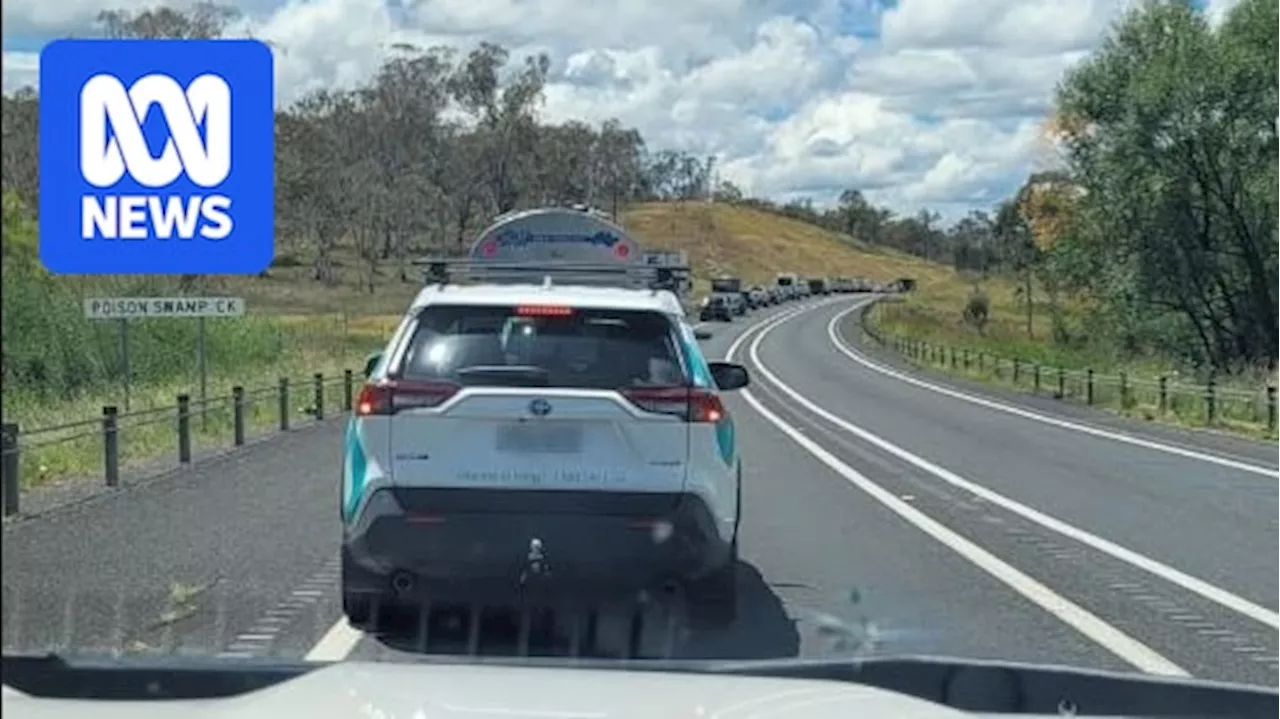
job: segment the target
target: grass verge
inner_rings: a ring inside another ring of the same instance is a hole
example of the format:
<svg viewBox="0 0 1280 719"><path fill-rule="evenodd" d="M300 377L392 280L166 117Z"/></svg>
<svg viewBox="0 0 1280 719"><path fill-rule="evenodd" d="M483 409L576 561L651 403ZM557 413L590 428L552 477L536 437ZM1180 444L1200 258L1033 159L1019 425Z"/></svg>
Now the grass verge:
<svg viewBox="0 0 1280 719"><path fill-rule="evenodd" d="M910 364L945 374L1102 409L1126 417L1186 427L1211 429L1259 439L1276 439L1276 393L1266 382L1243 376L1219 378L1210 384L1189 383L1157 362L1121 364L1088 352L1077 352L1033 342L1011 341L1007 338L970 338L955 330L929 331L934 318L909 302L877 302L862 314L862 329L874 342L901 355Z"/></svg>
<svg viewBox="0 0 1280 719"><path fill-rule="evenodd" d="M104 387L81 393L74 398L52 401L45 395L16 389L5 393L5 421L19 423L19 485L23 489L68 477L103 477L105 472L104 407L113 405L118 411L118 454L121 467L166 456L178 457L178 394L190 396L190 438L192 455L233 444L233 386L244 388L244 429L247 440L273 431L280 425L280 378L289 378L285 404L292 425L315 412L315 374L323 376L323 404L331 415L344 401L343 370L352 370L357 385L365 356L382 345L400 319L396 314L352 317L347 315L282 315L272 319L280 333L282 350L273 362L240 366L211 364L207 373L206 402L200 403L198 378L190 377L163 382L141 382L132 387L126 412L123 387Z"/></svg>

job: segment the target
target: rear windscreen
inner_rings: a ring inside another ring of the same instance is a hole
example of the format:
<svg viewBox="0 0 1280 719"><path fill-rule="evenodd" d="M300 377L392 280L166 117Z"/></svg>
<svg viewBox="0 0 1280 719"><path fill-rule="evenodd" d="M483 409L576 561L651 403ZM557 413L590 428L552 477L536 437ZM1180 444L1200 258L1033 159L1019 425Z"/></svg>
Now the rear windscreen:
<svg viewBox="0 0 1280 719"><path fill-rule="evenodd" d="M506 386L605 389L652 386L679 386L687 384L672 321L662 313L636 310L546 308L542 307L434 306L423 310L402 362L400 375L407 380L448 380L464 386Z"/></svg>
<svg viewBox="0 0 1280 719"><path fill-rule="evenodd" d="M788 277L781 277L777 279L777 284L781 286L788 286L792 285L792 279Z"/></svg>

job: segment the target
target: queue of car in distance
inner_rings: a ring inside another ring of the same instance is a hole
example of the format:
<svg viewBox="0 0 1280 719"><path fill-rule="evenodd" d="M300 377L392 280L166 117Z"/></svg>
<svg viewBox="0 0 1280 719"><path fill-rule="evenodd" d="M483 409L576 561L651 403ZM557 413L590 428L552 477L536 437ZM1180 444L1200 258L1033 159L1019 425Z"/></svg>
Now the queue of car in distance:
<svg viewBox="0 0 1280 719"><path fill-rule="evenodd" d="M799 299L836 294L871 292L890 292L903 291L911 281L902 279L891 283L878 282L862 277L804 277L794 273L779 273L773 285L758 285L744 287L740 278L721 276L711 280L712 292L700 300L698 307L698 317L700 321L730 321L751 311Z"/></svg>

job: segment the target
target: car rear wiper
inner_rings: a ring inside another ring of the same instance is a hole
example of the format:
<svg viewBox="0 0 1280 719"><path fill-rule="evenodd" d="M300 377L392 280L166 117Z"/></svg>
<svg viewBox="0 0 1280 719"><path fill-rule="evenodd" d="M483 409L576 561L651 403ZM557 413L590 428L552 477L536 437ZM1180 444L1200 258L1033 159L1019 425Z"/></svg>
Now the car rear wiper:
<svg viewBox="0 0 1280 719"><path fill-rule="evenodd" d="M464 383L481 382L498 386L515 387L544 387L550 385L550 374L545 368L529 365L477 365L460 369L456 372L458 379Z"/></svg>

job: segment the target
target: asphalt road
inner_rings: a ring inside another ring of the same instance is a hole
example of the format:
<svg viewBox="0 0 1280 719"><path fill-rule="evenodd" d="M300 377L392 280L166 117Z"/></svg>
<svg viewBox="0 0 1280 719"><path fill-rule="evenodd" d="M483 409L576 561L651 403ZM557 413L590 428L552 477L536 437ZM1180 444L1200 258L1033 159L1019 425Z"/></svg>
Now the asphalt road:
<svg viewBox="0 0 1280 719"><path fill-rule="evenodd" d="M1277 682L1277 455L1275 446L1148 427L1078 409L923 375L897 376L893 359L860 344L852 296L785 306L712 327L717 335L704 343L712 357L729 353L752 369L753 386L729 399L745 460L739 621L730 630L684 635L675 656L722 658L920 653L1007 659L1200 676L1272 685ZM293 657L411 659L421 650L412 627L380 637L360 636L339 620L336 559L341 420L331 420L196 466L174 476L6 526L3 539L3 638L6 651L151 652ZM447 614L431 625L432 651L459 651ZM511 638L499 622L485 639L500 653Z"/></svg>

